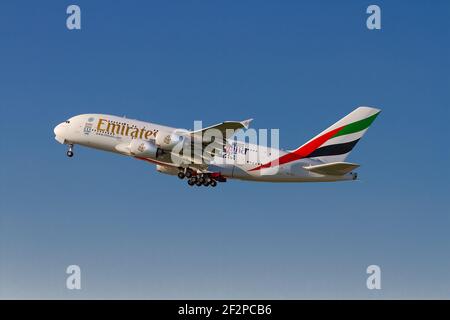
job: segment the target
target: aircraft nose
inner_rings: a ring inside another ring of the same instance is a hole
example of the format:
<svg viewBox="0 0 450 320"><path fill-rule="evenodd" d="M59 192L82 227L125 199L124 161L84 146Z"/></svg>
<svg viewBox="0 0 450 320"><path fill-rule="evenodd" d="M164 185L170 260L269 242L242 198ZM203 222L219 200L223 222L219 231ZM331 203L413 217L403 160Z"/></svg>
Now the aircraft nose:
<svg viewBox="0 0 450 320"><path fill-rule="evenodd" d="M55 138L58 142L62 144L65 143L66 126L65 123L61 123L56 126L55 126L54 130Z"/></svg>
<svg viewBox="0 0 450 320"><path fill-rule="evenodd" d="M55 126L54 130L54 134L57 136L61 136L62 134L62 123L58 124L57 126Z"/></svg>

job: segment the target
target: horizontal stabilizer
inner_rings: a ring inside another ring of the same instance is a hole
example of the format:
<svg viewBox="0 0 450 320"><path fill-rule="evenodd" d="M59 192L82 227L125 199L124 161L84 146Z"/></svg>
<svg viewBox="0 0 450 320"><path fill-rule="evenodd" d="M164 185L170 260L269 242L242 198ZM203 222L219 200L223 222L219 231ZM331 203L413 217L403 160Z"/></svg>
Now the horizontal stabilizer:
<svg viewBox="0 0 450 320"><path fill-rule="evenodd" d="M311 166L308 166L302 167L306 170L316 173L326 175L333 175L335 176L344 175L359 167L359 165L358 164L343 162L331 162L333 163L329 163Z"/></svg>

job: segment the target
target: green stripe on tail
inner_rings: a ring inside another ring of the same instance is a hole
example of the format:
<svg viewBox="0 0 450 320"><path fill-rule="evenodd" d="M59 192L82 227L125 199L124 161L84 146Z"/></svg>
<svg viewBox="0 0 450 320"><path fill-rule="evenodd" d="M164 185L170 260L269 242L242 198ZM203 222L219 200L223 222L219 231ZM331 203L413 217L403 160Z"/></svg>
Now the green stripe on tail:
<svg viewBox="0 0 450 320"><path fill-rule="evenodd" d="M378 116L379 112L369 117L352 123L347 125L341 130L335 134L332 138L333 138L344 135L358 132L368 128L375 119Z"/></svg>

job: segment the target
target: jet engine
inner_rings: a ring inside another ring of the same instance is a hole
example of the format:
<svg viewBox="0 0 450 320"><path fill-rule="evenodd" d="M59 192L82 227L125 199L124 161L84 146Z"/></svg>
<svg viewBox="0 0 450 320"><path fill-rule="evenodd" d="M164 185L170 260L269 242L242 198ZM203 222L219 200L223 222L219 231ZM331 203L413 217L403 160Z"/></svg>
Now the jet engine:
<svg viewBox="0 0 450 320"><path fill-rule="evenodd" d="M184 143L185 139L185 136L179 134L178 135L176 131L170 133L170 132L159 131L156 136L155 143L158 147L164 150L172 150L176 145L180 143Z"/></svg>
<svg viewBox="0 0 450 320"><path fill-rule="evenodd" d="M160 153L156 145L150 142L136 139L133 139L131 143L130 144L130 151L134 156L148 158L156 158Z"/></svg>

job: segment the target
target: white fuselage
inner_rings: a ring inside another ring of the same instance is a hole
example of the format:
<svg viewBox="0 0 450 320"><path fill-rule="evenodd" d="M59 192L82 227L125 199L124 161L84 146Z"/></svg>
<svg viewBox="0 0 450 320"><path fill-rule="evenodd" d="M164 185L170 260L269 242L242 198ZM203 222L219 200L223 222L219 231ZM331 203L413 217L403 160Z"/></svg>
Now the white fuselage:
<svg viewBox="0 0 450 320"><path fill-rule="evenodd" d="M137 120L102 114L81 114L73 117L55 127L54 132L58 142L71 145L80 145L130 156L151 162L169 169L160 172L175 174L184 166L176 166L172 160L170 152L153 157L141 157L130 150L129 146L134 141L154 142L159 132L170 133L176 131L189 131ZM222 152L215 154L207 167L208 172L219 172L223 177L245 180L275 182L316 182L331 181L354 180L356 176L353 172L339 176L324 175L308 171L304 167L321 164L320 161L306 158L280 165L258 170L253 170L288 153L281 150L233 140L229 140Z"/></svg>

